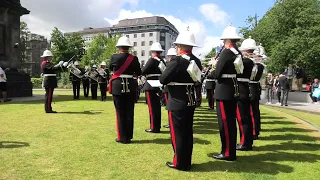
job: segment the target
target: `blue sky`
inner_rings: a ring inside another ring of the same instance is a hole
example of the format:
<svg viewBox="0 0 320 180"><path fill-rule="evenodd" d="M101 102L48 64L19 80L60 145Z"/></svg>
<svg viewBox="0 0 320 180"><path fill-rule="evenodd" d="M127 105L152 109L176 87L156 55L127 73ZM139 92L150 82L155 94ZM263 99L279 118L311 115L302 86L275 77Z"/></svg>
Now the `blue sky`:
<svg viewBox="0 0 320 180"><path fill-rule="evenodd" d="M227 13L231 17L228 19L228 23L232 23L234 26L239 27L243 26L245 19L250 15L254 15L256 12L259 17L261 17L274 5L274 0L227 0L229 1L223 0L187 0L189 1L177 0L174 1L170 0L141 0L137 7L133 7L129 4L127 4L122 8L134 11L141 10L145 10L148 12L155 14L165 14L172 15L182 20L186 20L192 18L203 21L210 35L215 36L220 36L225 26L216 27L213 23L209 21L200 13L199 8L200 5L203 4L213 3L219 6L221 10Z"/></svg>

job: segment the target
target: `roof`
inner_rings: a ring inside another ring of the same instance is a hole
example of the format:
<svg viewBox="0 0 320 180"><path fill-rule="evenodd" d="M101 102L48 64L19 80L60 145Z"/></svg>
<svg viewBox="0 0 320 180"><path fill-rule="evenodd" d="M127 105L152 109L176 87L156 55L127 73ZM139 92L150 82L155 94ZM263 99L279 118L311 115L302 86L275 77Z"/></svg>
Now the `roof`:
<svg viewBox="0 0 320 180"><path fill-rule="evenodd" d="M99 28L95 28L89 27L88 28L84 28L83 30L75 32L69 32L64 34L69 34L78 33L83 35L84 34L95 34L104 33L108 33L110 31L110 27Z"/></svg>
<svg viewBox="0 0 320 180"><path fill-rule="evenodd" d="M171 24L168 20L163 17L157 16L154 16L150 17L145 17L141 18L129 19L120 20L117 25L112 26L117 28L120 27L126 27L131 26L129 27L136 26L146 25L155 24L159 24L166 25L170 26L178 32L178 31L173 24Z"/></svg>
<svg viewBox="0 0 320 180"><path fill-rule="evenodd" d="M20 15L28 14L31 12L25 8L21 6L20 0L1 0L0 3L0 7L2 7L9 8L13 10L21 12L20 13Z"/></svg>

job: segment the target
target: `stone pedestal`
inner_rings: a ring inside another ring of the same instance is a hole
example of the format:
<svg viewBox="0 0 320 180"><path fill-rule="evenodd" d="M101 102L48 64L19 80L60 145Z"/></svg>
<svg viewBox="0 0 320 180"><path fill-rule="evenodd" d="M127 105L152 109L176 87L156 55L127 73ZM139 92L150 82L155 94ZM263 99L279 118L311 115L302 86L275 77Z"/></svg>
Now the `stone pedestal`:
<svg viewBox="0 0 320 180"><path fill-rule="evenodd" d="M17 70L21 68L21 53L18 45L15 45L20 43L20 16L31 13L26 8L22 7L19 0L0 0L0 67L6 71L8 92L8 97L19 97L32 96L32 85L29 74L24 73Z"/></svg>

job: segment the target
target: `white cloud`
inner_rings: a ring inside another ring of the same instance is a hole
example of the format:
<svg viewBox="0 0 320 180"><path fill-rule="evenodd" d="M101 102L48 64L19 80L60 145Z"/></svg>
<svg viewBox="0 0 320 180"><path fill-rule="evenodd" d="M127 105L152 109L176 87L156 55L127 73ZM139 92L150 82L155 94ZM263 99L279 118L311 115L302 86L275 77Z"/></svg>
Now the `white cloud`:
<svg viewBox="0 0 320 180"><path fill-rule="evenodd" d="M85 27L105 27L110 25L104 20L104 17L111 16L116 16L120 10L123 5L128 4L132 6L137 6L140 0L73 0L21 0L21 4L25 7L31 11L29 15L22 16L21 20L27 23L31 31L35 33L42 34L49 37L52 29L56 26L61 30L65 32L70 31L74 31L79 30Z"/></svg>
<svg viewBox="0 0 320 180"><path fill-rule="evenodd" d="M148 17L156 15L157 16L161 16L165 18L173 24L180 32L185 30L189 26L190 31L194 33L196 39L196 43L201 47L199 48L195 48L194 51L195 55L197 55L201 54L201 58L207 54L214 47L215 47L220 44L220 40L219 37L208 36L207 34L208 34L207 30L203 22L200 21L195 19L188 19L184 21L175 17L171 15L155 14L150 13L144 10L137 11L133 11L127 10L122 9L119 13L118 17L117 17L113 19L105 18L105 20L109 23L113 25L118 23L119 20L128 18L129 19L135 18Z"/></svg>
<svg viewBox="0 0 320 180"><path fill-rule="evenodd" d="M202 4L199 8L200 11L204 17L208 20L214 22L212 23L218 26L220 25L224 25L228 22L227 21L229 18L228 14L222 10L221 10L219 6L213 3L210 3L206 4Z"/></svg>

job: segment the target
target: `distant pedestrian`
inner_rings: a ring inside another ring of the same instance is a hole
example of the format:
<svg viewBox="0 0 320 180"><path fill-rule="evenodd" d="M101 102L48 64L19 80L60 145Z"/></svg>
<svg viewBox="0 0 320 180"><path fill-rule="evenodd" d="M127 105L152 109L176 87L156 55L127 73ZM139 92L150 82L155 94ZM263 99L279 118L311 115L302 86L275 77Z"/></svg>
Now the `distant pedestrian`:
<svg viewBox="0 0 320 180"><path fill-rule="evenodd" d="M273 81L273 77L271 73L270 73L266 76L265 81L265 86L267 94L267 100L268 100L267 104L271 104L272 102L272 93Z"/></svg>
<svg viewBox="0 0 320 180"><path fill-rule="evenodd" d="M281 74L279 78L279 82L281 87L281 106L286 105L284 106L288 106L287 100L288 102L288 97L290 89L290 85L289 82L290 84L289 78L286 77L285 73Z"/></svg>
<svg viewBox="0 0 320 180"><path fill-rule="evenodd" d="M312 103L317 104L318 104L318 103L320 100L320 98L316 97L313 96L313 94L316 88L320 88L320 86L319 79L315 78L317 79L314 79L314 82L311 87L311 91L310 96L312 100Z"/></svg>
<svg viewBox="0 0 320 180"><path fill-rule="evenodd" d="M2 92L3 102L7 102L11 101L11 99L7 99L7 85L6 81L7 81L6 75L3 69L0 66L0 92Z"/></svg>
<svg viewBox="0 0 320 180"><path fill-rule="evenodd" d="M297 81L297 85L298 91L302 92L301 91L303 90L302 86L304 77L305 77L305 74L304 69L298 66L296 66L295 73L295 74Z"/></svg>

